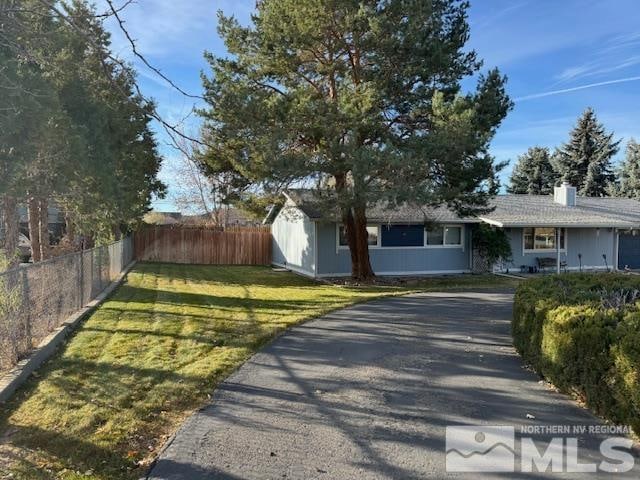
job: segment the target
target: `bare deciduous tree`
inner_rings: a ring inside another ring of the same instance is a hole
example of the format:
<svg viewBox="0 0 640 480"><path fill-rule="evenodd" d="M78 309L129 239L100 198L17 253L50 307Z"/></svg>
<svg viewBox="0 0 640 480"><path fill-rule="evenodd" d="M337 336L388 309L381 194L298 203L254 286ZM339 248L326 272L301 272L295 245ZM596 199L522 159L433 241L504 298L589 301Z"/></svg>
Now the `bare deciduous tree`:
<svg viewBox="0 0 640 480"><path fill-rule="evenodd" d="M178 141L180 153L169 168L176 184L175 192L172 196L175 203L184 213L206 215L209 224L225 227L228 221L229 205L224 203L224 199L229 195L230 181L226 173L210 176L203 172L202 165L198 159L199 153L198 144L183 138Z"/></svg>

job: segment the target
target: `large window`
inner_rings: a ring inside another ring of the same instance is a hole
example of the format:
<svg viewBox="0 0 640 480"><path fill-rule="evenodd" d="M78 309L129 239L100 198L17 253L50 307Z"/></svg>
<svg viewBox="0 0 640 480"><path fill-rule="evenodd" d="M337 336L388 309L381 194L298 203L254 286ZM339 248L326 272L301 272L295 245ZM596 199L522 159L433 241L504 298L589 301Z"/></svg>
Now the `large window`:
<svg viewBox="0 0 640 480"><path fill-rule="evenodd" d="M378 230L378 226L374 225L367 225L368 241L368 245L373 246L378 245L378 237L379 233ZM344 226L340 224L339 229L339 246L344 247L348 246L348 243Z"/></svg>
<svg viewBox="0 0 640 480"><path fill-rule="evenodd" d="M537 251L556 250L555 237L556 235L555 228L549 227L539 228L528 227L523 229L523 242L525 251ZM560 250L565 250L566 248L565 240L566 236L566 229L560 229Z"/></svg>
<svg viewBox="0 0 640 480"><path fill-rule="evenodd" d="M381 235L381 247L420 247L424 246L424 240L423 225L383 225Z"/></svg>
<svg viewBox="0 0 640 480"><path fill-rule="evenodd" d="M396 248L409 247L419 248L430 247L462 247L464 243L462 226L450 225L438 225L427 231L422 224L390 224L392 225L385 224L381 225L368 225L367 228L369 246L378 247ZM338 225L338 247L343 248L348 247L346 233L343 225Z"/></svg>
<svg viewBox="0 0 640 480"><path fill-rule="evenodd" d="M427 246L462 246L462 227L458 226L445 226L437 225L426 230L426 242Z"/></svg>

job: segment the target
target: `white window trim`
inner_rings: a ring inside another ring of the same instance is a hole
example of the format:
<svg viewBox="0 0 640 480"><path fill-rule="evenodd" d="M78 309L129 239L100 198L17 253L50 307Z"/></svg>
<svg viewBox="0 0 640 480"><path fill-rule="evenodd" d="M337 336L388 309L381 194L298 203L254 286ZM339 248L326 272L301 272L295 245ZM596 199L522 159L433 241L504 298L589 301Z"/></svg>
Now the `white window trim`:
<svg viewBox="0 0 640 480"><path fill-rule="evenodd" d="M466 226L463 224L436 224L443 228L450 227L460 228L461 232L461 244L427 245L427 232L426 228L423 228L423 245L419 246L381 246L381 224L368 224L367 227L377 227L378 231L377 240L377 245L369 245L369 249L394 250L428 249L460 249L465 252L465 238ZM340 233L339 231L342 224L336 221L336 253L342 250L348 250L348 245L340 245Z"/></svg>
<svg viewBox="0 0 640 480"><path fill-rule="evenodd" d="M424 229L424 248L431 249L462 249L463 252L465 248L465 224L435 224L443 228L452 227L460 228L461 232L460 233L461 244L452 244L432 245L427 244L427 237L428 235L426 227ZM443 233L443 242L445 241L444 232Z"/></svg>
<svg viewBox="0 0 640 480"><path fill-rule="evenodd" d="M340 250L348 250L350 246L346 245L340 245L340 228L342 224L336 221L336 253ZM380 225L374 224L367 224L367 227L377 227L377 241L376 245L369 245L369 249L374 249L381 248L381 232Z"/></svg>
<svg viewBox="0 0 640 480"><path fill-rule="evenodd" d="M556 248L550 249L525 249L525 237L524 232L525 228L534 228L534 238L535 236L535 228L557 228L555 227L523 227L521 236L522 238L522 248L523 254L534 253L554 253L558 251ZM564 232L564 248L559 249L559 252L563 253L567 253L568 237L568 229L565 227L560 227ZM534 243L535 245L535 238Z"/></svg>

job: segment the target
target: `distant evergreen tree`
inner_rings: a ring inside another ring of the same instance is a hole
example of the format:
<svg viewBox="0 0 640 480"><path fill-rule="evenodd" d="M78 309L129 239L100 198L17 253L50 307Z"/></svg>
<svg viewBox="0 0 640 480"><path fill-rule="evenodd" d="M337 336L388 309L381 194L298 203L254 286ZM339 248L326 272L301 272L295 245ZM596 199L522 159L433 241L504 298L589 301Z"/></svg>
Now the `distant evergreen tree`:
<svg viewBox="0 0 640 480"><path fill-rule="evenodd" d="M613 156L618 152L620 141L613 141L613 133L607 133L603 125L599 123L593 110L589 107L579 119L571 133L569 142L558 149L552 160L554 167L561 179L568 182L577 187L579 194L587 196L606 196L615 177L612 171L611 161Z"/></svg>
<svg viewBox="0 0 640 480"><path fill-rule="evenodd" d="M508 193L523 194L530 194L547 195L553 193L553 188L558 175L553 168L548 148L540 147L532 147L524 154L519 156L510 179L510 185L507 189Z"/></svg>
<svg viewBox="0 0 640 480"><path fill-rule="evenodd" d="M630 139L627 145L625 159L621 164L618 173L618 179L616 183L612 185L610 191L611 195L636 199L640 200L640 145L634 139Z"/></svg>

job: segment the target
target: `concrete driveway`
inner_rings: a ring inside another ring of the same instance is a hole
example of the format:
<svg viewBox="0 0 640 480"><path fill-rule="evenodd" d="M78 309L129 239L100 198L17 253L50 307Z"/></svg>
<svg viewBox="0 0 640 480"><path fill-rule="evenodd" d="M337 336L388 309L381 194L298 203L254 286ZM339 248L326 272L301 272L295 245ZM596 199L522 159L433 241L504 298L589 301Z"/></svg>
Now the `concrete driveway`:
<svg viewBox="0 0 640 480"><path fill-rule="evenodd" d="M565 396L552 392L524 367L511 345L510 330L512 294L502 292L426 293L385 299L344 309L293 329L251 359L216 390L212 403L191 417L162 454L148 479L299 479L526 478L559 478L552 473L447 473L445 466L445 427L455 425L514 426L518 438L521 426L600 425L594 417L568 400ZM579 463L600 462L599 444L604 437L589 434L579 439ZM631 473L561 474L560 478L640 478L637 468ZM536 446L543 452L554 433L532 435ZM521 446L519 437L513 446L518 460Z"/></svg>

